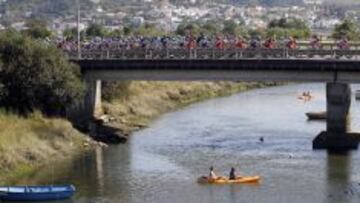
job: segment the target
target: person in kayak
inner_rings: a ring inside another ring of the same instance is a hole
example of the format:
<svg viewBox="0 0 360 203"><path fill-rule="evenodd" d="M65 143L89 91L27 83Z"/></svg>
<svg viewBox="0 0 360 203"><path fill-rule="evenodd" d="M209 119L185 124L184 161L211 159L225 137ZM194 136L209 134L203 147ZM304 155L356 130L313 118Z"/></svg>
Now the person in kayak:
<svg viewBox="0 0 360 203"><path fill-rule="evenodd" d="M232 167L230 171L229 178L229 180L236 180L235 169Z"/></svg>
<svg viewBox="0 0 360 203"><path fill-rule="evenodd" d="M209 178L210 180L214 180L218 179L218 177L215 173L212 166L210 168Z"/></svg>

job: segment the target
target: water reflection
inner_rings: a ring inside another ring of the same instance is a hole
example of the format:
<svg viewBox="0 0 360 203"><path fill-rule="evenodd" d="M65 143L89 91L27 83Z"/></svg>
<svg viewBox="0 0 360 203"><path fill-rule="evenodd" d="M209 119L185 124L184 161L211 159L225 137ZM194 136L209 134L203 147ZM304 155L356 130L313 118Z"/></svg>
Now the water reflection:
<svg viewBox="0 0 360 203"><path fill-rule="evenodd" d="M349 202L349 193L348 189L351 184L350 180L351 168L351 154L348 152L341 152L343 153L335 152L329 152L327 158L327 167L326 165L327 173L327 180L326 184L327 188L327 197L325 202L332 203L345 202L343 203Z"/></svg>
<svg viewBox="0 0 360 203"><path fill-rule="evenodd" d="M105 186L104 177L103 160L103 148L99 147L97 147L95 151L96 155L96 164L97 174L96 172L99 188L99 195L103 195L104 193L104 184Z"/></svg>

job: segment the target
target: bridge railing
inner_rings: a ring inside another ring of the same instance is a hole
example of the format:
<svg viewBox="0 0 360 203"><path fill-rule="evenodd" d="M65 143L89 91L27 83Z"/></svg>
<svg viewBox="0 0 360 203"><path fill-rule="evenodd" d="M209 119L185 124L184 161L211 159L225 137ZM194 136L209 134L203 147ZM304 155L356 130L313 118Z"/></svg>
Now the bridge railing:
<svg viewBox="0 0 360 203"><path fill-rule="evenodd" d="M113 51L109 50L97 51L83 51L80 56L81 59L119 59L126 60L143 59L148 60L171 59L184 59L182 60L199 59L217 60L226 59L235 59L258 58L316 58L337 59L341 58L354 59L360 57L360 49L287 49L280 48L276 49L252 49L227 49L223 50L217 49L190 49L192 50L184 49L141 49L119 50ZM77 52L65 52L69 59L79 59L79 56Z"/></svg>

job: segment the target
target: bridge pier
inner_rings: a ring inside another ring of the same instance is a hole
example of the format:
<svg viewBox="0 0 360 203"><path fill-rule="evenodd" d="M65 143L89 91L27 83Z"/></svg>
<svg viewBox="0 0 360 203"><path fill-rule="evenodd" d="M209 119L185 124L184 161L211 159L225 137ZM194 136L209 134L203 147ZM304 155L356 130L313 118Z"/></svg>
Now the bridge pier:
<svg viewBox="0 0 360 203"><path fill-rule="evenodd" d="M103 113L102 110L101 91L101 80L88 80L90 81L86 81L86 92L84 104L85 104L85 111L87 119L91 119L94 117L99 116Z"/></svg>
<svg viewBox="0 0 360 203"><path fill-rule="evenodd" d="M313 141L313 149L345 150L356 149L358 148L358 141L353 135L353 133L348 133L349 116L349 112L351 101L351 90L349 84L339 83L327 83L326 87L327 105L327 122L326 120L327 127L326 131L320 133Z"/></svg>

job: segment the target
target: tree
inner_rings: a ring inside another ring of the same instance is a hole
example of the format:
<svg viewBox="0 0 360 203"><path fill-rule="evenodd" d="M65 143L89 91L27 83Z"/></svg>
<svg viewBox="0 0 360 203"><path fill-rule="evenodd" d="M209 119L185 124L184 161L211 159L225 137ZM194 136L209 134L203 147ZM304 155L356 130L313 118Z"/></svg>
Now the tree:
<svg viewBox="0 0 360 203"><path fill-rule="evenodd" d="M73 28L66 28L63 32L63 36L68 39L76 39L77 33L77 28L75 27Z"/></svg>
<svg viewBox="0 0 360 203"><path fill-rule="evenodd" d="M280 19L275 19L269 22L271 23L268 24L268 28L275 28L292 29L308 29L308 27L305 22L299 19L293 18L282 18Z"/></svg>
<svg viewBox="0 0 360 203"><path fill-rule="evenodd" d="M74 28L68 28L63 31L63 36L67 39L73 39L73 40L77 39L78 32L76 27L72 27ZM85 33L86 32L82 31L80 33L80 38L83 39L84 39L85 35Z"/></svg>
<svg viewBox="0 0 360 203"><path fill-rule="evenodd" d="M141 26L134 31L135 34L145 36L159 36L164 35L167 33L164 31L159 29L153 24L145 23L145 24Z"/></svg>
<svg viewBox="0 0 360 203"><path fill-rule="evenodd" d="M208 21L204 24L203 24L201 28L201 32L207 35L214 35L219 32L220 32L220 27L216 21Z"/></svg>
<svg viewBox="0 0 360 203"><path fill-rule="evenodd" d="M309 37L311 33L310 29L306 24L305 22L299 19L293 18L288 19L286 18L280 18L282 19L277 19L273 20L268 24L268 28L266 31L266 36L271 37L269 36L283 37L287 37L291 36L297 38L307 38Z"/></svg>
<svg viewBox="0 0 360 203"><path fill-rule="evenodd" d="M360 39L360 35L359 28L356 23L349 19L345 19L342 23L335 26L332 36L336 39L341 39L342 37L346 37L350 40L356 40Z"/></svg>
<svg viewBox="0 0 360 203"><path fill-rule="evenodd" d="M133 31L131 27L125 26L123 29L124 36L125 35L130 35L132 32Z"/></svg>
<svg viewBox="0 0 360 203"><path fill-rule="evenodd" d="M224 22L224 27L222 31L225 34L230 34L234 35L237 33L235 33L237 26L237 24L232 20L228 20Z"/></svg>
<svg viewBox="0 0 360 203"><path fill-rule="evenodd" d="M44 39L52 36L52 32L47 28L47 25L45 21L37 20L29 20L26 25L29 28L23 32L25 33L25 34L33 38L38 39Z"/></svg>
<svg viewBox="0 0 360 203"><path fill-rule="evenodd" d="M185 35L190 33L194 35L199 35L201 33L201 29L199 25L200 24L198 24L194 22L190 23L192 22L185 22L181 23L178 27L176 31L176 34L181 35Z"/></svg>
<svg viewBox="0 0 360 203"><path fill-rule="evenodd" d="M254 38L258 37L262 38L265 37L266 34L264 30L260 29L250 29L249 31L248 29L248 34L250 38Z"/></svg>
<svg viewBox="0 0 360 203"><path fill-rule="evenodd" d="M0 105L9 110L15 111L21 114L25 115L37 109L48 115L61 115L67 106L77 103L84 95L85 88L83 83L80 78L80 72L78 67L68 61L61 51L54 46L47 46L28 37L15 32L6 32L0 34L0 59L1 63L0 74L0 83L2 87L0 101Z"/></svg>
<svg viewBox="0 0 360 203"><path fill-rule="evenodd" d="M108 36L113 37L119 37L123 35L124 34L123 30L119 29L116 29L114 30L109 33L108 32Z"/></svg>
<svg viewBox="0 0 360 203"><path fill-rule="evenodd" d="M86 30L86 36L91 37L102 37L106 36L107 32L104 26L101 26L103 25L92 23L94 24L90 24L88 28Z"/></svg>
<svg viewBox="0 0 360 203"><path fill-rule="evenodd" d="M268 28L266 31L266 36L269 37L274 37L285 38L290 36L294 37L298 39L305 39L310 37L311 33L309 29L296 29L290 28L286 29L277 27L275 28Z"/></svg>

